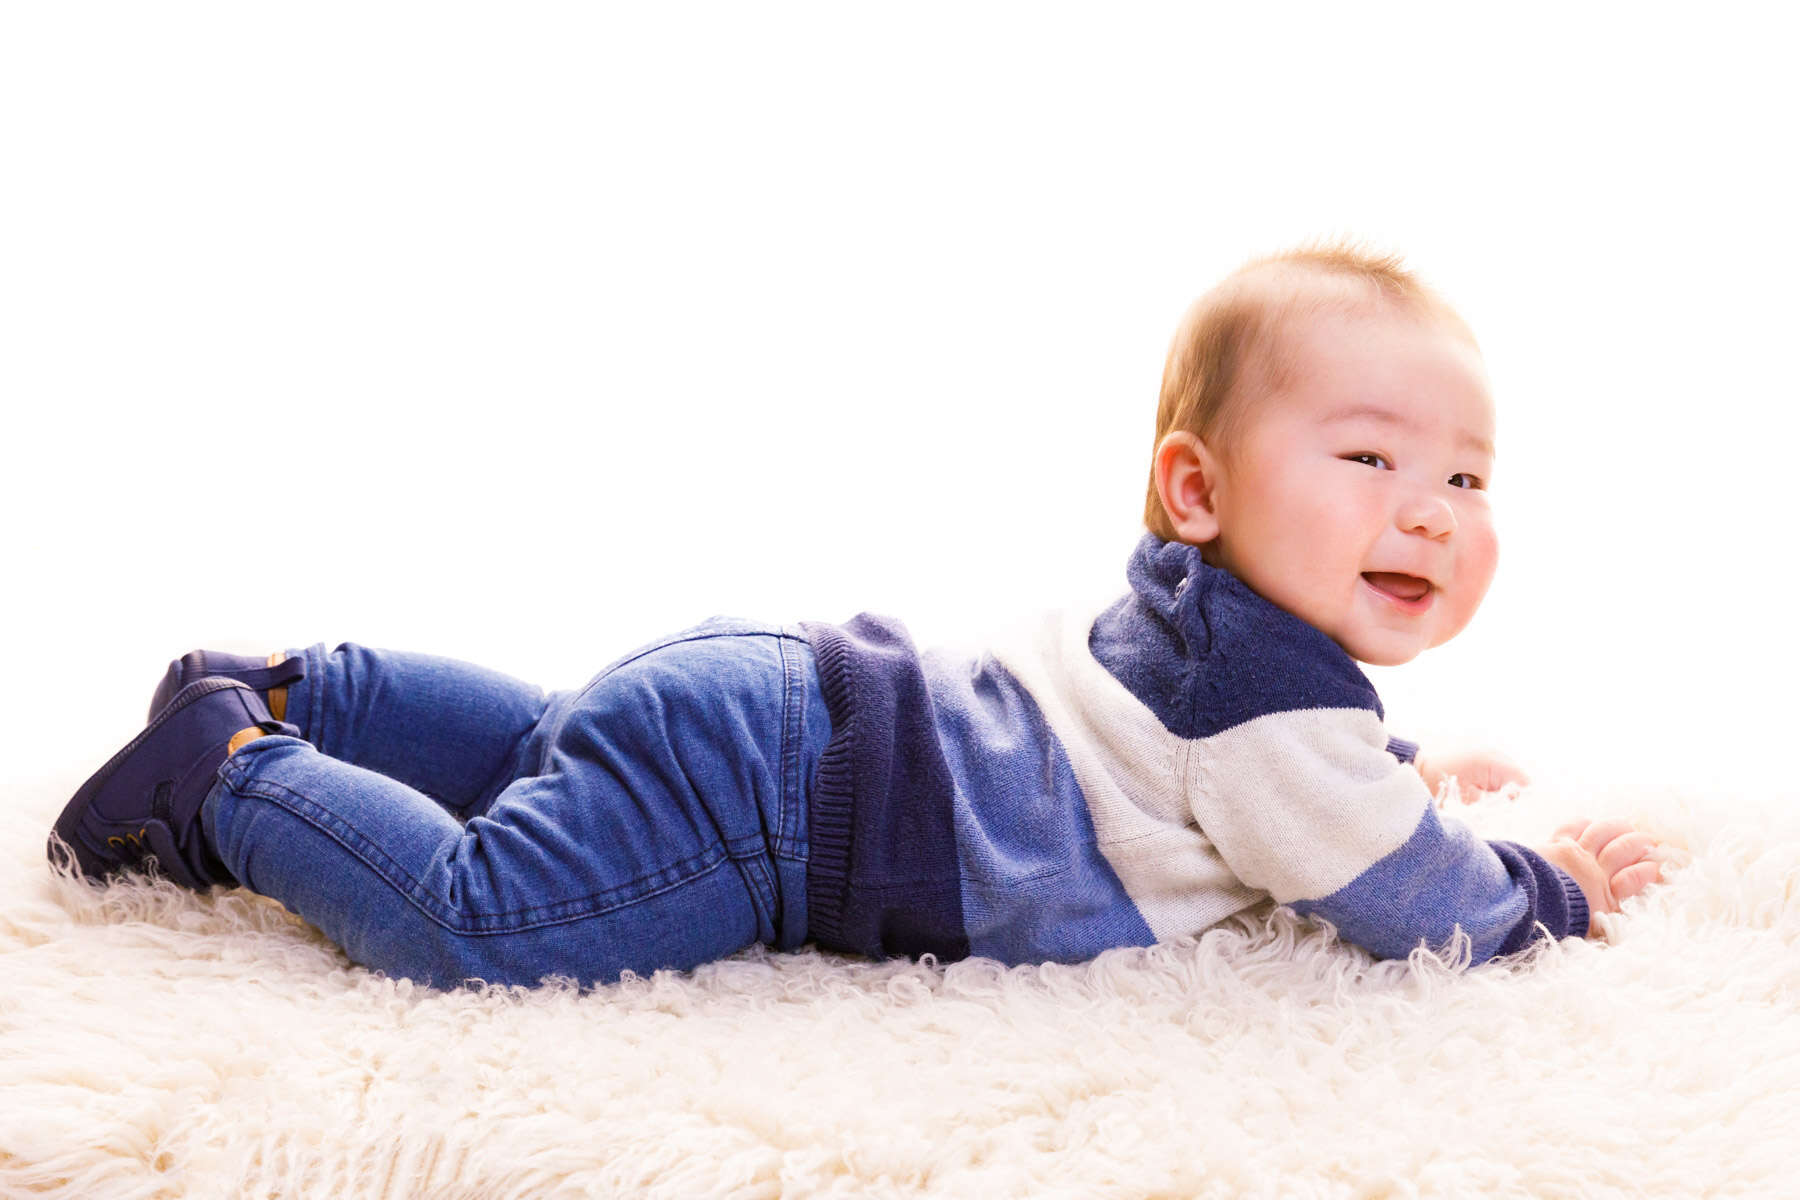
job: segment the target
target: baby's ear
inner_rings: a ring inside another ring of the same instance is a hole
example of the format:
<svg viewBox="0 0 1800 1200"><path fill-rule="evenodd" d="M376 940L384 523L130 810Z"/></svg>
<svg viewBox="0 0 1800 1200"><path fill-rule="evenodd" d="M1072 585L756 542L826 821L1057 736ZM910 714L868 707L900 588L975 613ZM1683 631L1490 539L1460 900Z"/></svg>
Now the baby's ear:
<svg viewBox="0 0 1800 1200"><path fill-rule="evenodd" d="M1189 432L1177 431L1168 434L1159 442L1153 459L1157 489L1166 514L1179 540L1197 545L1212 541L1220 532L1214 505L1214 493L1218 480L1218 461L1198 435Z"/></svg>

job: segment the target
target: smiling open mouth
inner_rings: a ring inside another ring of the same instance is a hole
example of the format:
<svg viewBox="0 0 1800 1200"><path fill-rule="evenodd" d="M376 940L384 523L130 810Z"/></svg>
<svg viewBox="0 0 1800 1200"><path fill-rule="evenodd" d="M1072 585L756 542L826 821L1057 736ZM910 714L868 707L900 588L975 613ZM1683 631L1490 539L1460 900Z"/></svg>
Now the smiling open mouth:
<svg viewBox="0 0 1800 1200"><path fill-rule="evenodd" d="M1415 603L1424 599L1432 591L1432 585L1425 579L1401 573L1383 572L1365 572L1362 577L1376 590L1396 599L1409 603Z"/></svg>

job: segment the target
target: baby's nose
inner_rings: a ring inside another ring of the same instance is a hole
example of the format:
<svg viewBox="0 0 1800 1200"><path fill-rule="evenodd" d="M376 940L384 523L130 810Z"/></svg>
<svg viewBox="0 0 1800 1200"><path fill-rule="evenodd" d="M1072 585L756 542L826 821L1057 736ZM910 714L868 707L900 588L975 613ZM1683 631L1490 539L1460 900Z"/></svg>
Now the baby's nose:
<svg viewBox="0 0 1800 1200"><path fill-rule="evenodd" d="M1400 527L1407 532L1416 532L1435 539L1446 538L1455 531L1457 524L1453 510L1447 501L1440 497L1419 497L1401 512Z"/></svg>

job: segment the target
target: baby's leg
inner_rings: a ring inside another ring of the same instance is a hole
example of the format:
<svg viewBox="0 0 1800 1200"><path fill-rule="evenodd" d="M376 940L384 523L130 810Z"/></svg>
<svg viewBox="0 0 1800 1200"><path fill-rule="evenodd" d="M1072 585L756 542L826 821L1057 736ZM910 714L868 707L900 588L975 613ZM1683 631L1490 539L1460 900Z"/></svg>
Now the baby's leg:
<svg viewBox="0 0 1800 1200"><path fill-rule="evenodd" d="M226 761L201 813L206 836L235 878L311 921L360 964L444 988L474 979L529 985L555 973L589 984L666 967L686 969L760 941L791 949L805 938L806 794L830 730L809 645L795 635L710 625L610 668L520 741L545 743L543 754L528 756L488 810L463 825L420 791L372 770L333 759L305 740L273 735L251 741Z"/></svg>
<svg viewBox="0 0 1800 1200"><path fill-rule="evenodd" d="M520 760L530 760L529 734L542 723L555 698L538 688L491 669L443 657L343 643L329 652L323 643L287 653L303 657L306 676L288 685L285 720L299 727L306 740L332 758L385 775L431 797L461 820L482 813L504 786L528 768Z"/></svg>

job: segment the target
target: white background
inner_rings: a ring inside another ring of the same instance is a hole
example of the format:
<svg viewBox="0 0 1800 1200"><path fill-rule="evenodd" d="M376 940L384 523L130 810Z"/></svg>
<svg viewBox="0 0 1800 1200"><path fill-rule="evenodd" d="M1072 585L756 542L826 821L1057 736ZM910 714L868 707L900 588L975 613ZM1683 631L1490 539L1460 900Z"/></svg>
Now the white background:
<svg viewBox="0 0 1800 1200"><path fill-rule="evenodd" d="M1790 500L1796 470L1794 88L1790 44L1754 6L1671 19L1625 5L353 5L15 4L0 14L0 392L4 404L5 772L17 782L82 777L133 734L166 661L195 646L249 652L345 639L471 658L553 687L577 686L618 652L713 613L836 620L866 609L901 615L922 643L958 638L1029 611L1116 594L1137 535L1162 356L1186 303L1245 258L1321 235L1354 234L1399 251L1460 307L1483 341L1500 404L1502 567L1486 608L1459 641L1376 678L1396 732L1490 740L1534 764L1645 778L1725 772L1778 782L1793 705Z"/></svg>

